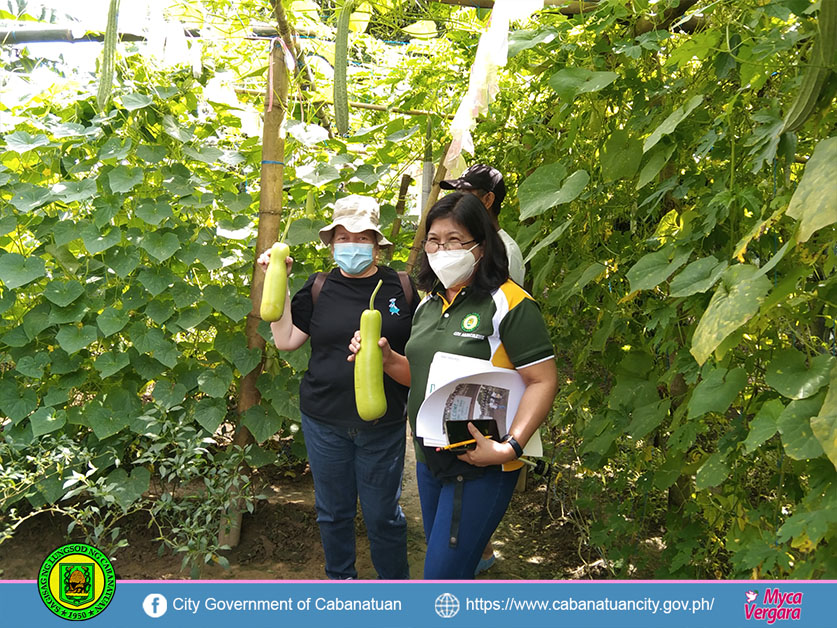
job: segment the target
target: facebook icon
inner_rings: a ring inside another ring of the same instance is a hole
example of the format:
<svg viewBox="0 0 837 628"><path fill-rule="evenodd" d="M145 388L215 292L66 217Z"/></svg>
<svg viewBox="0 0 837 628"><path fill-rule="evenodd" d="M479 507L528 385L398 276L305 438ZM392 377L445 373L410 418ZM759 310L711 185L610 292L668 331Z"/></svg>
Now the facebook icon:
<svg viewBox="0 0 837 628"><path fill-rule="evenodd" d="M167 600L163 595L152 593L145 597L142 605L145 613L152 618L158 618L165 614L167 610Z"/></svg>

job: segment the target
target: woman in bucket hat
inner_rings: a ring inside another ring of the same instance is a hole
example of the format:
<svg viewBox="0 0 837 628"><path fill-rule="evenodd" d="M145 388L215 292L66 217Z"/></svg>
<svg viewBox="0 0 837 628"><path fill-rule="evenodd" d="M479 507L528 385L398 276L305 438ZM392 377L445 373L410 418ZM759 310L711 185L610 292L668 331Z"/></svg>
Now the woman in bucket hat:
<svg viewBox="0 0 837 628"><path fill-rule="evenodd" d="M292 299L286 298L284 315L270 326L277 349L291 351L300 348L310 337L312 354L300 386L300 407L303 432L314 483L317 518L325 555L325 573L329 579L355 579L355 518L358 498L366 525L373 565L381 579L409 579L406 542L406 520L399 504L404 461L407 388L385 375L386 415L370 423L358 417L354 397L353 365L347 362L345 348L357 328L362 311L368 307L369 297L380 279L384 282L376 297L375 306L382 314L382 331L401 352L409 336L413 313L419 298L408 276L378 263L380 248L392 245L379 230L379 204L372 198L353 195L336 200L332 223L320 230L320 239L330 250L337 267L329 272L312 274ZM259 257L259 265L266 270L270 249ZM293 260L289 256L287 264L289 273Z"/></svg>

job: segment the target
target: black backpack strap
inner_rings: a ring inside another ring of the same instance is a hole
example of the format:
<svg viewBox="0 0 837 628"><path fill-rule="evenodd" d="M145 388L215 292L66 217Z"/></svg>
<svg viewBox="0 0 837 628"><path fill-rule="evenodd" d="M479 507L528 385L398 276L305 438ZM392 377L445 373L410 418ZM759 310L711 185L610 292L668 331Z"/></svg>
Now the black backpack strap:
<svg viewBox="0 0 837 628"><path fill-rule="evenodd" d="M414 298L414 293L411 281L409 276L407 272L403 271L398 271L398 274L403 291L405 295L408 308L411 308Z"/></svg>
<svg viewBox="0 0 837 628"><path fill-rule="evenodd" d="M318 272L311 289L312 306L316 306L317 301L320 293L325 282L328 276L328 273L322 272Z"/></svg>

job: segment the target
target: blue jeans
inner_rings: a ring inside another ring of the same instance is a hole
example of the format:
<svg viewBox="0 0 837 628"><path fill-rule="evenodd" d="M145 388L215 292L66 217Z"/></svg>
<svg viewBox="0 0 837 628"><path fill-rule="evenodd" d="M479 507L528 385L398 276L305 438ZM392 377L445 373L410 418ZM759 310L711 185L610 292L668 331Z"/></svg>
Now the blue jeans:
<svg viewBox="0 0 837 628"><path fill-rule="evenodd" d="M315 488L315 504L325 559L325 572L329 579L356 578L355 557L355 517L359 497L367 532L373 564L380 579L409 579L407 554L407 528L406 519L398 502L400 498L406 439L405 423L383 427L373 426L363 429L334 427L302 414L302 426Z"/></svg>
<svg viewBox="0 0 837 628"><path fill-rule="evenodd" d="M483 477L462 482L460 518L457 527L455 547L451 547L452 525L456 487L456 482L442 483L435 478L425 463L417 462L416 471L427 549L424 567L424 579L473 579L475 570L485 547L506 511L510 502L520 471L504 472L498 469L488 469Z"/></svg>

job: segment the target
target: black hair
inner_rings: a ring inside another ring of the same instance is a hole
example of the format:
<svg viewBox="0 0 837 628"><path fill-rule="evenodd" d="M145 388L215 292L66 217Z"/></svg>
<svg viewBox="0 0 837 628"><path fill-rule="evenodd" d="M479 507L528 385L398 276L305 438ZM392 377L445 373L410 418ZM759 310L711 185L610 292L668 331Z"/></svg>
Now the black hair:
<svg viewBox="0 0 837 628"><path fill-rule="evenodd" d="M479 245L483 246L483 255L476 266L471 285L474 290L490 294L508 280L508 261L505 246L496 231L481 201L471 193L454 192L437 201L429 211L425 221L425 234L429 232L430 228L436 219L448 218L468 231ZM418 289L429 292L435 288L439 281L429 264L426 251L422 250L416 280Z"/></svg>

